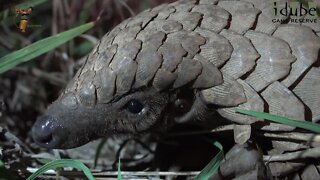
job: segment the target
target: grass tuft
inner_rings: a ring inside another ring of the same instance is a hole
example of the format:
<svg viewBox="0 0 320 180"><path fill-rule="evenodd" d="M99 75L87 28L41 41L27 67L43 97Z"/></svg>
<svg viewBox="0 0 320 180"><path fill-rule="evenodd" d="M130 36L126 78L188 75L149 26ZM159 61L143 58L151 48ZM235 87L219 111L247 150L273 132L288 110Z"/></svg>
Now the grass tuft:
<svg viewBox="0 0 320 180"><path fill-rule="evenodd" d="M82 162L78 160L66 159L60 159L62 160L58 160L52 161L46 164L39 169L35 172L29 177L28 176L27 180L33 180L42 174L51 169L55 170L56 168L67 167L71 167L81 169L89 180L95 180L94 176L92 174L88 168Z"/></svg>
<svg viewBox="0 0 320 180"><path fill-rule="evenodd" d="M103 147L106 143L107 139L108 138L102 138L104 139L100 139L102 140L100 141L96 150L94 162L94 166L92 167L96 168L100 154Z"/></svg>
<svg viewBox="0 0 320 180"><path fill-rule="evenodd" d="M118 169L117 178L118 180L122 180L121 172L120 163L120 159L119 157L118 165Z"/></svg>
<svg viewBox="0 0 320 180"><path fill-rule="evenodd" d="M196 177L195 180L207 180L211 178L216 174L223 159L224 155L224 153L222 145L217 141L216 140L213 144L220 150L218 153L205 167Z"/></svg>
<svg viewBox="0 0 320 180"><path fill-rule="evenodd" d="M95 23L94 22L90 22L90 23L85 24L69 30L63 32L43 39L32 44L26 47L11 53L5 56L0 58L0 73L6 72L7 71L21 63L28 61L49 51L59 46L72 39L88 30L93 27Z"/></svg>

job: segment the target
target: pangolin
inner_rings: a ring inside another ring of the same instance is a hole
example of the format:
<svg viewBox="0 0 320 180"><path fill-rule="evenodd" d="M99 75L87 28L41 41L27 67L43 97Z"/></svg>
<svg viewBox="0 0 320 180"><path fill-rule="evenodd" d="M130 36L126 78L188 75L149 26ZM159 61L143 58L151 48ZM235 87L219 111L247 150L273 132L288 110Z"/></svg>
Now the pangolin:
<svg viewBox="0 0 320 180"><path fill-rule="evenodd" d="M118 134L137 134L166 128L174 124L206 119L215 111L235 125L234 134L240 134L257 130L269 132L294 132L294 127L265 122L264 120L236 113L234 109L239 108L281 115L296 119L318 122L320 118L320 60L319 56L320 42L320 23L316 13L308 13L304 15L277 14L276 10L290 5L290 1L286 0L265 1L265 0L182 0L169 4L164 4L148 10L126 20L105 35L87 57L84 65L79 70L58 99L49 106L43 116L38 119L32 130L34 139L39 145L49 148L70 148L82 145L96 138ZM236 139L237 143L242 144L248 140L250 136L243 139ZM307 19L317 19L318 22L307 21Z"/></svg>

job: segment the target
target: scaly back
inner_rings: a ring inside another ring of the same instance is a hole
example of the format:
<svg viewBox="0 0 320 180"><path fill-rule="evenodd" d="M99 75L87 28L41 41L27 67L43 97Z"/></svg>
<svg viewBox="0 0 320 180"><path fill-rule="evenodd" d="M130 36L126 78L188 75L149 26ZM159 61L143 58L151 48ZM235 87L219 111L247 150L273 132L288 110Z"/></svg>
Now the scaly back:
<svg viewBox="0 0 320 180"><path fill-rule="evenodd" d="M317 23L293 23L291 21L318 17L310 15L299 17L281 15L274 17L274 5L280 8L285 6L286 0L280 0L274 2L259 0L222 1L214 0L189 0L166 4L147 10L132 18L127 19L103 37L92 53L88 57L85 64L64 92L65 97L69 91L75 92L81 103L87 106L93 106L98 103L108 103L131 90L151 86L159 91L176 89L186 87L194 89L199 93L205 103L219 105L217 110L223 117L240 124L250 124L262 120L234 113L236 107L282 115L298 119L310 119L315 122L320 121L320 76L319 59L320 40L319 36L320 30L319 18ZM291 130L294 128L283 125L276 125L270 124L261 128L265 130ZM277 22L272 21L277 18Z"/></svg>

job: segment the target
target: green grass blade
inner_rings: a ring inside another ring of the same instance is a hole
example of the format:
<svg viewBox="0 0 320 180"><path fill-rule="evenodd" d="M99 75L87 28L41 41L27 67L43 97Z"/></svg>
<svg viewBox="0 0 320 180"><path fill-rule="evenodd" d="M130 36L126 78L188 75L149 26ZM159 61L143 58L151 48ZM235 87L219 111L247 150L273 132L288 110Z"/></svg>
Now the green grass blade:
<svg viewBox="0 0 320 180"><path fill-rule="evenodd" d="M221 144L219 142L215 141L214 144L220 151L218 153L206 166L196 177L195 179L198 180L207 180L211 178L216 174L223 159L224 155L223 148Z"/></svg>
<svg viewBox="0 0 320 180"><path fill-rule="evenodd" d="M122 180L121 172L120 165L120 159L119 157L118 166L117 179L120 180Z"/></svg>
<svg viewBox="0 0 320 180"><path fill-rule="evenodd" d="M26 1L22 3L16 5L17 8L27 8L31 7L35 8L34 7L39 5L47 1L48 0L30 0Z"/></svg>
<svg viewBox="0 0 320 180"><path fill-rule="evenodd" d="M91 43L93 42L86 41L80 44L80 45L75 47L73 51L73 54L71 55L76 55L81 57L87 54L93 49L95 44Z"/></svg>
<svg viewBox="0 0 320 180"><path fill-rule="evenodd" d="M279 123L296 127L301 128L312 131L318 133L320 133L320 124L318 124L302 120L298 120L285 117L271 114L267 113L254 111L242 109L236 109L236 113L237 112L247 115L254 116L260 118L261 118L278 123Z"/></svg>
<svg viewBox="0 0 320 180"><path fill-rule="evenodd" d="M91 22L77 27L47 38L43 39L32 44L26 47L9 54L1 58L0 59L0 73L6 72L7 71L19 64L30 60L55 48L61 45L88 30L94 26L94 22Z"/></svg>
<svg viewBox="0 0 320 180"><path fill-rule="evenodd" d="M96 166L98 162L98 161L101 151L107 140L107 138L102 138L104 139L100 139L102 140L100 141L96 150L94 162L94 166L92 167L96 168Z"/></svg>
<svg viewBox="0 0 320 180"><path fill-rule="evenodd" d="M143 4L143 8L146 9L150 8L152 5L152 4L151 0L144 0L142 6Z"/></svg>
<svg viewBox="0 0 320 180"><path fill-rule="evenodd" d="M60 159L62 160L58 160L52 161L46 164L39 169L35 172L29 177L28 176L27 180L33 180L38 177L38 176L51 169L53 169L53 170L60 167L71 167L81 169L89 180L96 180L90 171L81 161L69 159Z"/></svg>

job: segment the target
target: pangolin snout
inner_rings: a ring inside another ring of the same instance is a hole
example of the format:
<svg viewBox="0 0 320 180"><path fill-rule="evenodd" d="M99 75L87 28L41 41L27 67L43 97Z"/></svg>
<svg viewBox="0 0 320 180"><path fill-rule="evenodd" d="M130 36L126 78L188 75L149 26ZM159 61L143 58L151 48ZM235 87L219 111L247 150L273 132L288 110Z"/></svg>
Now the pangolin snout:
<svg viewBox="0 0 320 180"><path fill-rule="evenodd" d="M40 146L45 148L56 149L68 149L78 147L85 144L90 141L96 139L105 135L108 131L107 126L110 115L108 113L106 105L97 105L93 107L89 107L77 104L77 106L74 106L73 103L61 103L61 100L57 100L49 106L42 116L39 117L35 123L32 129L32 135L35 142Z"/></svg>
<svg viewBox="0 0 320 180"><path fill-rule="evenodd" d="M54 132L54 128L53 122L57 120L52 116L45 115L38 118L32 129L32 135L35 142L39 145L46 148L53 148L59 146L60 142L60 138Z"/></svg>

